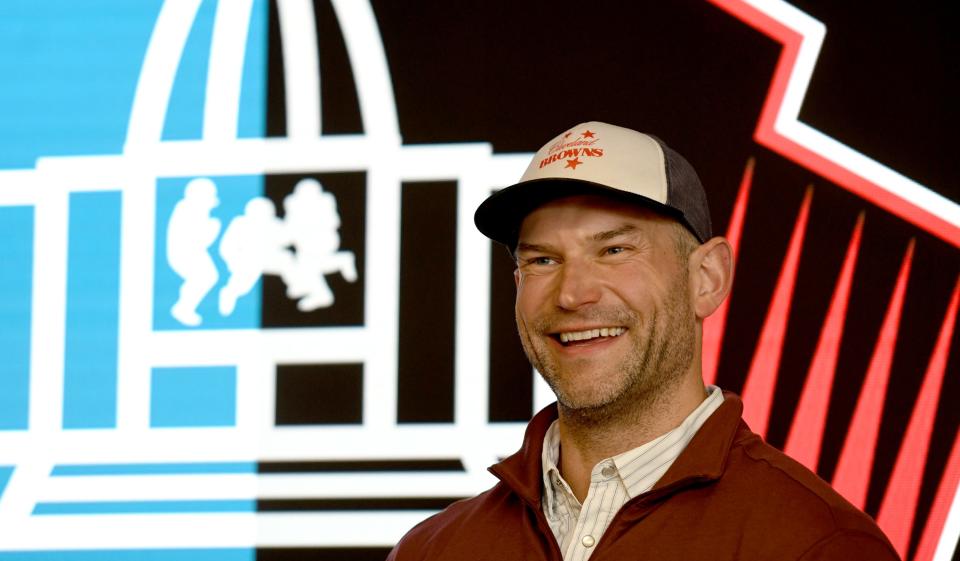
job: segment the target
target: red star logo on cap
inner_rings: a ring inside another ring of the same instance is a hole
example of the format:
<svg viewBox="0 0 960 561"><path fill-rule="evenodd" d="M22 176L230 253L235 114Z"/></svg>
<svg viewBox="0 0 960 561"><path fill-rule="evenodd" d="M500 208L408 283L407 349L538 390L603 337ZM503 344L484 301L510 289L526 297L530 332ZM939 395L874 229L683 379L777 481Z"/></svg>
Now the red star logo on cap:
<svg viewBox="0 0 960 561"><path fill-rule="evenodd" d="M595 135L595 133L591 131L589 129L582 133L582 136L585 138L593 138Z"/></svg>
<svg viewBox="0 0 960 561"><path fill-rule="evenodd" d="M566 160L567 164L564 169L571 168L575 170L578 164L579 165L583 163L583 162L579 160L578 156L577 158L571 159Z"/></svg>

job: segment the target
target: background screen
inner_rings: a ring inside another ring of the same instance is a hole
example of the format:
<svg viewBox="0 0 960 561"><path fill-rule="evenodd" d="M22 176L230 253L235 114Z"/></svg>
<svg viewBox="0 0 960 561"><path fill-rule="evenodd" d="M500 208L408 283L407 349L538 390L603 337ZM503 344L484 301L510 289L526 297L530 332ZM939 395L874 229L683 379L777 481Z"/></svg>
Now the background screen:
<svg viewBox="0 0 960 561"><path fill-rule="evenodd" d="M518 449L526 420L553 400L520 349L513 318L513 265L507 253L474 230L472 212L487 195L517 180L542 142L585 121L600 120L654 133L692 161L709 193L714 231L729 236L738 259L731 299L704 326L704 375L708 382L742 395L750 428L818 473L881 525L906 560L952 560L960 532L960 407L960 333L956 330L960 268L960 178L956 159L957 41L943 6L728 0L665 2L409 2L333 0L105 0L93 2L11 0L0 4L0 507L0 560L380 560L408 528L454 501L484 491L496 481L485 468Z"/></svg>

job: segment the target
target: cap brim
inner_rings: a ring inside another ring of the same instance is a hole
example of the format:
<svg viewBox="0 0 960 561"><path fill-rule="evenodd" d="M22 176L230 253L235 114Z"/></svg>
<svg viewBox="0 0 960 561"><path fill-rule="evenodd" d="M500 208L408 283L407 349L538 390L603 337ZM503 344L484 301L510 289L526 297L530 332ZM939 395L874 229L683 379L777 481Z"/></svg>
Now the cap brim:
<svg viewBox="0 0 960 561"><path fill-rule="evenodd" d="M515 184L498 191L486 199L477 209L474 216L474 222L479 231L488 237L507 246L510 251L515 249L523 219L536 208L551 201L571 196L593 194L605 196L626 203L639 205L683 221L682 212L645 196L578 179L544 178Z"/></svg>

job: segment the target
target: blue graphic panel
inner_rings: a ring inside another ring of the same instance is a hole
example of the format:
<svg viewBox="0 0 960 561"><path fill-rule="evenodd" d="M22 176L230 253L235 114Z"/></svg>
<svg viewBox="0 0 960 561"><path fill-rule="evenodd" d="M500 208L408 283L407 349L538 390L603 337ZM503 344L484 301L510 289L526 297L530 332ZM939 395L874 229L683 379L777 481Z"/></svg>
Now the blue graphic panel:
<svg viewBox="0 0 960 561"><path fill-rule="evenodd" d="M133 550L93 550L0 552L0 561L254 561L256 557L254 548L233 548L231 549L155 549Z"/></svg>
<svg viewBox="0 0 960 561"><path fill-rule="evenodd" d="M63 428L111 428L115 426L116 414L120 272L121 196L120 192L91 192L70 194L66 327L64 381Z"/></svg>
<svg viewBox="0 0 960 561"><path fill-rule="evenodd" d="M156 204L156 235L153 328L159 330L260 328L261 306L261 281L257 280L251 290L237 300L236 307L228 316L220 312L218 298L220 292L230 279L230 270L218 251L224 233L233 219L243 214L246 203L264 193L264 180L262 176L219 176L210 178L215 187L217 202L208 215L201 212L182 213L189 218L174 220L174 231L170 232L170 222L179 203L186 202L186 188L193 178L163 178L158 180ZM200 231L211 227L211 218L216 222L216 237L210 242ZM190 315L194 310L199 323L192 325L180 319ZM174 313L175 305L190 301L187 312ZM193 203L187 203L182 206L190 207Z"/></svg>
<svg viewBox="0 0 960 561"><path fill-rule="evenodd" d="M11 429L26 429L28 424L30 360L34 214L33 207L0 207L0 294L0 357L4 357L0 363L0 430Z"/></svg>
<svg viewBox="0 0 960 561"><path fill-rule="evenodd" d="M92 515L115 514L146 514L169 513L211 513L256 512L256 501L252 499L219 500L172 500L126 501L79 502L38 502L33 510L33 515Z"/></svg>
<svg viewBox="0 0 960 561"><path fill-rule="evenodd" d="M238 135L245 138L258 138L266 135L266 115L268 31L268 17L269 11L268 0L254 0L250 21L241 90Z"/></svg>
<svg viewBox="0 0 960 561"><path fill-rule="evenodd" d="M183 475L206 474L255 474L257 470L256 462L197 462L195 463L157 463L135 464L94 464L60 465L55 466L51 472L51 476L56 477L136 475Z"/></svg>
<svg viewBox="0 0 960 561"><path fill-rule="evenodd" d="M0 5L0 102L0 168L32 168L37 156L80 154L120 153L125 140L134 94L147 45L163 0L77 2L73 0L4 0Z"/></svg>
<svg viewBox="0 0 960 561"><path fill-rule="evenodd" d="M236 419L236 367L175 367L173 368L154 368L152 372L150 418L152 427L189 427L234 426Z"/></svg>
<svg viewBox="0 0 960 561"><path fill-rule="evenodd" d="M204 0L199 8L181 57L168 106L167 116L162 136L163 140L200 139L202 135L206 85L214 19L217 0Z"/></svg>

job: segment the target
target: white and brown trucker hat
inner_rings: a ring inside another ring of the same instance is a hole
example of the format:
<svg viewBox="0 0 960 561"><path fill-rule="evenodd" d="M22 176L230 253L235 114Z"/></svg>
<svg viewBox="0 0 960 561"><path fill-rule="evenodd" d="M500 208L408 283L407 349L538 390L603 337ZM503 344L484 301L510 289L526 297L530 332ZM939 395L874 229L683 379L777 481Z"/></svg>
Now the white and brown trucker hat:
<svg viewBox="0 0 960 561"><path fill-rule="evenodd" d="M584 194L598 194L644 206L673 217L683 224L703 243L712 237L710 217L705 191L693 167L681 156L656 137L629 129L600 122L593 121L574 126L548 142L537 152L519 182L496 192L485 200L477 209L473 220L480 232L514 251L522 221L532 210L549 201L569 196Z"/></svg>

